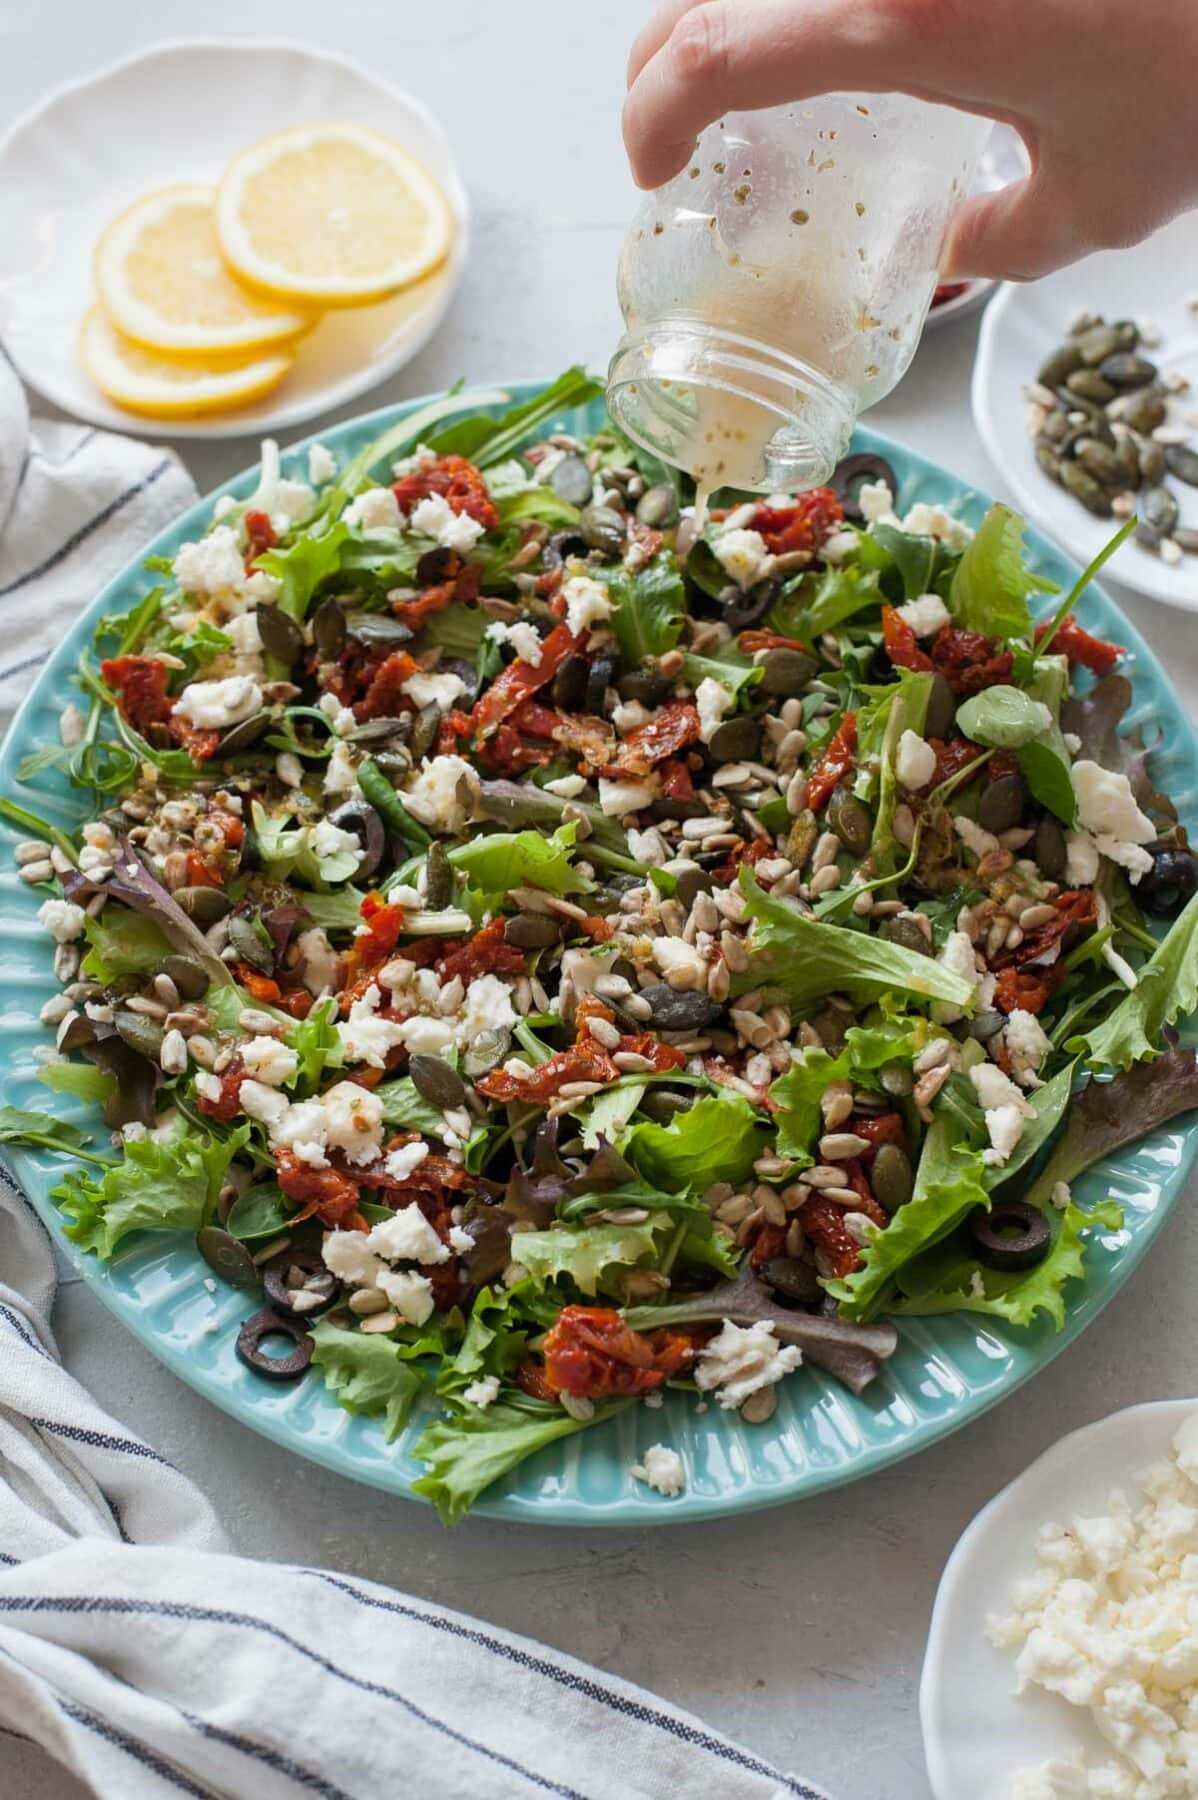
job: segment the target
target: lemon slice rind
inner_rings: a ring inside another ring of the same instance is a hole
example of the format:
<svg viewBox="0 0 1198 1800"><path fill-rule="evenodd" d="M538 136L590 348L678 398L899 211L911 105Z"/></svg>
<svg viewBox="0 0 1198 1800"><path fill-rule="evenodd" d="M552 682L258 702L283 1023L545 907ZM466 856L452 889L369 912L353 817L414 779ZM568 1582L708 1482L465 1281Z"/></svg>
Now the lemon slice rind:
<svg viewBox="0 0 1198 1800"><path fill-rule="evenodd" d="M78 347L83 365L101 392L112 402L127 411L162 419L191 417L230 411L252 402L274 389L292 368L295 356L282 349L236 363L220 358L190 364L151 351L118 333L101 306L93 306L83 320Z"/></svg>

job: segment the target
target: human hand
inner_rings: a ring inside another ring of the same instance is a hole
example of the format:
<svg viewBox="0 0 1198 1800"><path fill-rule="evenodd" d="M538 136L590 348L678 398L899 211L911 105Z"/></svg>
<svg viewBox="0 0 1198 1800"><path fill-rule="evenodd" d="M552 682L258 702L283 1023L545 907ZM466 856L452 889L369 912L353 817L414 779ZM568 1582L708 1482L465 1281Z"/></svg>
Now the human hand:
<svg viewBox="0 0 1198 1800"><path fill-rule="evenodd" d="M1141 13L1123 0L665 0L631 51L623 133L634 175L640 187L657 187L685 166L699 131L727 112L756 109L833 92L902 92L1007 122L1021 134L1031 158L1031 174L994 194L972 198L958 212L942 272L950 280L974 275L1030 280L1098 249L1130 245L1198 201L1198 113L1190 93L1198 49L1198 9L1188 0L1161 0Z"/></svg>

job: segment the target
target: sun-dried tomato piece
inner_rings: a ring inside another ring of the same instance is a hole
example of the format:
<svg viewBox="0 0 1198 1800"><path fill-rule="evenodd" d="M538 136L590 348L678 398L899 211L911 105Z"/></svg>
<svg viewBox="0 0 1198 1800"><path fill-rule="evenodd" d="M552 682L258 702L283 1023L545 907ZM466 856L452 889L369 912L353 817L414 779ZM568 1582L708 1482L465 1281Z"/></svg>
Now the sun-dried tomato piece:
<svg viewBox="0 0 1198 1800"><path fill-rule="evenodd" d="M699 739L700 723L696 707L691 702L671 702L661 707L651 719L624 738L613 763L603 772L617 778L623 775L644 776L656 765Z"/></svg>
<svg viewBox="0 0 1198 1800"><path fill-rule="evenodd" d="M246 568L251 568L257 557L264 552L274 548L279 540L268 514L264 511L253 509L244 514L244 523L247 539Z"/></svg>
<svg viewBox="0 0 1198 1800"><path fill-rule="evenodd" d="M764 504L758 506L750 522L750 528L761 534L769 551L775 555L801 550L816 552L844 520L843 506L831 489L818 488L799 495L791 505L776 507Z"/></svg>
<svg viewBox="0 0 1198 1800"><path fill-rule="evenodd" d="M1019 759L1016 751L997 747L992 752L986 766L986 779L990 782L1019 772Z"/></svg>
<svg viewBox="0 0 1198 1800"><path fill-rule="evenodd" d="M247 1072L239 1056L235 1056L233 1060L220 1076L221 1090L219 1096L212 1098L197 1094L196 1109L206 1116L222 1123L228 1123L241 1112L240 1095L241 1084L246 1078Z"/></svg>
<svg viewBox="0 0 1198 1800"><path fill-rule="evenodd" d="M859 1264L861 1253L860 1248L847 1231L844 1224L844 1209L817 1192L806 1202L796 1215L807 1239L823 1257L827 1273L837 1278L842 1278L853 1272Z"/></svg>
<svg viewBox="0 0 1198 1800"><path fill-rule="evenodd" d="M637 1033L622 1035L619 1047L621 1052L636 1054L652 1064L653 1072L664 1073L683 1066L686 1060L686 1054L676 1047L664 1044L649 1033Z"/></svg>
<svg viewBox="0 0 1198 1800"><path fill-rule="evenodd" d="M709 871L715 886L726 887L736 880L742 866L753 866L760 862L776 856L778 852L766 838L755 838L747 843L743 841L730 849L727 856Z"/></svg>
<svg viewBox="0 0 1198 1800"><path fill-rule="evenodd" d="M120 712L135 729L144 734L149 726L170 720L174 702L166 695L171 673L166 664L155 658L128 655L101 662L101 675L106 685L117 695Z"/></svg>
<svg viewBox="0 0 1198 1800"><path fill-rule="evenodd" d="M931 657L920 646L913 629L891 605L883 605L881 609L883 644L893 666L921 672L930 672L934 667Z"/></svg>
<svg viewBox="0 0 1198 1800"><path fill-rule="evenodd" d="M1020 1009L1037 1015L1046 1005L1064 976L1057 964L1033 970L1008 967L999 974L994 996L995 1006L1008 1014Z"/></svg>
<svg viewBox="0 0 1198 1800"><path fill-rule="evenodd" d="M806 653L808 648L800 640L774 632L762 629L749 629L741 632L738 637L738 646L742 653L750 656L762 651L781 648L792 649Z"/></svg>
<svg viewBox="0 0 1198 1800"><path fill-rule="evenodd" d="M318 1168L303 1162L290 1149L281 1149L276 1155L277 1183L283 1195L300 1203L302 1209L288 1224L295 1224L314 1216L331 1229L369 1229L359 1210L359 1183L345 1172L331 1166Z"/></svg>
<svg viewBox="0 0 1198 1800"><path fill-rule="evenodd" d="M854 767L857 744L857 722L855 712L846 712L835 734L818 758L809 776L808 791L808 805L814 812L821 810L835 789Z"/></svg>
<svg viewBox="0 0 1198 1800"><path fill-rule="evenodd" d="M551 1394L567 1393L580 1398L598 1399L616 1395L635 1395L652 1391L693 1362L697 1351L696 1334L681 1328L666 1328L647 1334L634 1331L612 1307L565 1306L544 1340L544 1381Z"/></svg>
<svg viewBox="0 0 1198 1800"><path fill-rule="evenodd" d="M858 1201L851 1210L860 1211L882 1230L888 1223L888 1217L875 1199L861 1158L853 1158L840 1165L847 1185L853 1188L858 1196Z"/></svg>
<svg viewBox="0 0 1198 1800"><path fill-rule="evenodd" d="M590 1037L576 1044L523 1073L511 1073L503 1069L496 1070L476 1082L476 1090L487 1098L502 1101L518 1100L524 1103L542 1104L554 1097L563 1085L577 1081L609 1082L617 1078L619 1071L606 1050Z"/></svg>
<svg viewBox="0 0 1198 1800"><path fill-rule="evenodd" d="M991 968L999 970L1010 967L1023 967L1036 962L1056 945L1073 926L1082 929L1094 925L1097 917L1097 904L1093 889L1066 890L1054 899L1057 917L1027 933L1017 947L1001 949L989 959Z"/></svg>
<svg viewBox="0 0 1198 1800"><path fill-rule="evenodd" d="M936 756L936 765L932 786L937 786L955 776L985 755L984 748L964 737L959 736L946 740L931 738L927 739Z"/></svg>
<svg viewBox="0 0 1198 1800"><path fill-rule="evenodd" d="M950 624L942 627L932 640L931 665L944 676L953 692L957 697L969 697L993 685L1008 682L1014 663L1013 651L999 647L998 641L981 633L958 629Z"/></svg>
<svg viewBox="0 0 1198 1800"><path fill-rule="evenodd" d="M474 707L472 715L473 728L479 737L487 738L531 695L538 692L552 680L567 657L582 648L584 638L571 632L565 624L559 624L541 642L541 661L535 665L518 658L502 670Z"/></svg>
<svg viewBox="0 0 1198 1800"><path fill-rule="evenodd" d="M471 727L470 716L458 709L451 709L442 715L438 725L437 744L437 755L457 754L459 746L459 739L469 734Z"/></svg>
<svg viewBox="0 0 1198 1800"><path fill-rule="evenodd" d="M1050 646L1051 653L1065 655L1072 667L1081 666L1100 676L1110 672L1126 651L1125 647L1095 637L1078 624L1072 613L1066 617L1053 636ZM1047 632L1050 622L1046 622L1035 628L1035 640L1038 645Z"/></svg>
<svg viewBox="0 0 1198 1800"><path fill-rule="evenodd" d="M759 1269L774 1258L783 1255L788 1227L765 1223L760 1226L752 1242L751 1264L753 1268Z"/></svg>
<svg viewBox="0 0 1198 1800"><path fill-rule="evenodd" d="M546 1378L544 1365L531 1355L522 1359L515 1369L515 1379L518 1386L532 1398L548 1402L556 1401L558 1397L557 1393L549 1384Z"/></svg>
<svg viewBox="0 0 1198 1800"><path fill-rule="evenodd" d="M377 717L391 718L412 709L412 700L403 690L403 685L418 668L414 659L407 651L397 650L388 655L371 678L363 698L354 705L355 716L360 724Z"/></svg>
<svg viewBox="0 0 1198 1800"><path fill-rule="evenodd" d="M502 723L496 732L475 750L475 758L480 768L491 774L502 776L518 774L534 767L544 766L553 760L553 751L549 747L527 742L510 723Z"/></svg>
<svg viewBox="0 0 1198 1800"><path fill-rule="evenodd" d="M667 759L658 766L657 773L661 792L664 797L676 801L689 801L695 799L695 790L691 772L685 760L679 757Z"/></svg>
<svg viewBox="0 0 1198 1800"><path fill-rule="evenodd" d="M893 1144L907 1152L908 1146L905 1124L901 1114L895 1110L875 1116L855 1115L845 1129L866 1140L871 1148L860 1153L860 1161L864 1167L869 1168L878 1149L884 1144Z"/></svg>
<svg viewBox="0 0 1198 1800"><path fill-rule="evenodd" d="M455 513L472 517L486 530L493 530L499 525L499 516L484 477L476 465L457 453L438 457L428 466L415 469L394 483L392 489L401 511L409 514L421 499L434 495L442 495Z"/></svg>
<svg viewBox="0 0 1198 1800"><path fill-rule="evenodd" d="M438 962L438 971L445 984L459 975L466 984L484 974L519 974L525 970L525 953L515 945L506 942L504 937L505 923L503 917L497 917L483 927L463 946L454 950Z"/></svg>
<svg viewBox="0 0 1198 1800"><path fill-rule="evenodd" d="M240 847L245 839L245 826L242 818L215 806L211 806L207 815L208 822L220 830L228 848L233 849Z"/></svg>
<svg viewBox="0 0 1198 1800"><path fill-rule="evenodd" d="M476 600L481 590L481 568L476 564L467 562L455 552L448 552L445 577L440 581L428 587L416 598L391 601L391 613L415 633L429 617L456 602L466 602Z"/></svg>

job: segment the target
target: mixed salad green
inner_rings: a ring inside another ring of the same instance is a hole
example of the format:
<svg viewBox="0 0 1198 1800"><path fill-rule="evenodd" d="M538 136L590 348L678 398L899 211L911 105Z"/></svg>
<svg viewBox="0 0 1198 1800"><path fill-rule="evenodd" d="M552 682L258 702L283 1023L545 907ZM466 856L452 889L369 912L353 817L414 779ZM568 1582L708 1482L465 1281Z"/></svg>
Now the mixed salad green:
<svg viewBox="0 0 1198 1800"><path fill-rule="evenodd" d="M217 1281L247 1290L237 1352L266 1380L298 1379L313 1364L348 1411L379 1416L389 1440L423 1407L418 1485L448 1520L537 1449L674 1386L763 1422L782 1378L806 1359L859 1391L878 1377L896 1342L895 1317L966 1310L1025 1327L1042 1314L1060 1325L1091 1234L1121 1229L1116 1205L1082 1206L1069 1185L1092 1161L1198 1103L1198 1075L1169 1028L1198 1002L1198 880L1186 837L1138 735L1119 729L1132 696L1119 649L1084 629L1087 577L1059 596L1026 565L1021 520L995 505L975 532L937 506L906 506L881 458L850 457L827 490L763 499L727 493L699 520L690 485L605 427L576 438L559 421L599 389L575 369L522 407L470 411L460 395L407 419L342 466L319 444L285 473L271 443L249 500L218 500L208 532L164 562L132 611L101 620L55 744L20 766L27 791L57 770L94 799L77 837L5 800L63 987L42 1014L57 1038L42 1080L102 1108L112 1149L45 1114L4 1110L0 1135L79 1159L55 1191L68 1235L102 1259L145 1228L193 1234ZM636 1474L672 1494L684 1477L672 1447L657 1444Z"/></svg>

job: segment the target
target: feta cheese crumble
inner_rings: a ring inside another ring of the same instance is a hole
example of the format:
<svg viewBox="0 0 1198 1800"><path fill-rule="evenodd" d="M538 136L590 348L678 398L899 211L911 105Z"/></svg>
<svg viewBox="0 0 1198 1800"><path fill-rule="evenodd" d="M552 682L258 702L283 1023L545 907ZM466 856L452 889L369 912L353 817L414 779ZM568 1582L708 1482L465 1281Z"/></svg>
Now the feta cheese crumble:
<svg viewBox="0 0 1198 1800"><path fill-rule="evenodd" d="M1011 1800L1056 1800L1069 1795L1120 1800L1159 1800L1198 1792L1198 1413L1190 1413L1174 1436L1171 1455L1135 1476L1143 1501L1136 1507L1120 1489L1111 1492L1105 1513L1076 1517L1066 1526L1048 1522L1038 1533L1036 1571L1013 1585L1008 1616L987 1619L987 1635L996 1647L1015 1651L1018 1692L1036 1685L1085 1710L1114 1752L1114 1759L1090 1765L1081 1749L1014 1776Z"/></svg>
<svg viewBox="0 0 1198 1800"><path fill-rule="evenodd" d="M468 514L456 512L443 495L433 494L419 501L412 511L409 522L413 529L432 537L440 547L466 555L484 533L484 527Z"/></svg>
<svg viewBox="0 0 1198 1800"><path fill-rule="evenodd" d="M52 939L59 944L71 943L81 937L85 928L86 913L84 908L72 902L57 898L51 898L43 902L37 913L38 922Z"/></svg>
<svg viewBox="0 0 1198 1800"><path fill-rule="evenodd" d="M248 675L233 675L222 679L192 683L185 687L175 704L175 713L187 720L197 729L221 729L240 722L262 706L262 691L256 681Z"/></svg>
<svg viewBox="0 0 1198 1800"><path fill-rule="evenodd" d="M895 758L895 773L900 784L910 792L918 792L927 786L933 779L936 769L936 753L928 742L919 734L906 728L901 734Z"/></svg>
<svg viewBox="0 0 1198 1800"><path fill-rule="evenodd" d="M451 671L439 672L416 671L402 685L402 691L420 708L432 703L437 705L442 711L448 710L466 691L465 683L461 676Z"/></svg>
<svg viewBox="0 0 1198 1800"><path fill-rule="evenodd" d="M489 1374L469 1384L462 1392L462 1399L467 1403L483 1411L497 1399L500 1389L499 1377Z"/></svg>
<svg viewBox="0 0 1198 1800"><path fill-rule="evenodd" d="M449 754L426 759L404 792L404 804L419 822L432 830L450 835L460 835L473 816L480 792L480 779L475 769L460 756Z"/></svg>
<svg viewBox="0 0 1198 1800"><path fill-rule="evenodd" d="M319 487L335 478L337 468L336 459L324 444L318 442L309 447L307 466L309 482L315 487Z"/></svg>
<svg viewBox="0 0 1198 1800"><path fill-rule="evenodd" d="M367 490L349 502L341 514L341 520L352 530L366 531L383 530L398 530L402 516L394 494L390 488L376 487Z"/></svg>
<svg viewBox="0 0 1198 1800"><path fill-rule="evenodd" d="M439 1265L448 1260L450 1252L417 1204L413 1202L400 1208L388 1219L374 1226L368 1236L367 1242L374 1253L390 1262L411 1261L426 1265ZM427 1145L409 1145L391 1155L401 1157L406 1150L418 1150L424 1154L417 1157L415 1166L428 1154Z"/></svg>
<svg viewBox="0 0 1198 1800"><path fill-rule="evenodd" d="M496 620L486 627L485 637L498 644L508 643L520 660L535 668L540 666L543 653L542 640L535 626L529 620L519 620L512 623Z"/></svg>
<svg viewBox="0 0 1198 1800"><path fill-rule="evenodd" d="M990 1147L981 1154L983 1162L992 1166L1000 1166L1008 1160L1022 1136L1026 1119L1035 1116L1034 1109L1014 1081L993 1063L985 1062L970 1068L969 1075L979 1103L983 1109Z"/></svg>
<svg viewBox="0 0 1198 1800"><path fill-rule="evenodd" d="M632 1466L630 1472L634 1478L646 1484L666 1497L675 1497L681 1493L685 1485L685 1470L680 1456L671 1448L661 1444L654 1444L645 1451L642 1461Z"/></svg>
<svg viewBox="0 0 1198 1800"><path fill-rule="evenodd" d="M1020 1008L1009 1014L1003 1035L1014 1079L1024 1088L1039 1087L1038 1070L1052 1047L1035 1014Z"/></svg>
<svg viewBox="0 0 1198 1800"><path fill-rule="evenodd" d="M566 624L571 632L578 635L609 618L612 610L612 604L606 587L589 576L575 575L564 581L561 592L566 604Z"/></svg>
<svg viewBox="0 0 1198 1800"><path fill-rule="evenodd" d="M749 588L759 579L772 559L763 537L759 532L744 527L723 531L715 540L712 546L716 559L740 589Z"/></svg>
<svg viewBox="0 0 1198 1800"><path fill-rule="evenodd" d="M657 797L660 790L657 778L651 775L643 779L613 780L600 777L598 784L600 809L607 816L621 818L650 806Z"/></svg>
<svg viewBox="0 0 1198 1800"><path fill-rule="evenodd" d="M695 1385L702 1392L717 1390L718 1405L723 1409L737 1408L751 1394L776 1383L787 1373L798 1367L802 1359L801 1350L796 1346L779 1345L770 1320L760 1320L747 1328L725 1319L720 1333L703 1347L694 1370Z"/></svg>
<svg viewBox="0 0 1198 1800"><path fill-rule="evenodd" d="M173 574L180 587L187 593L199 596L215 597L239 586L245 575L245 556L237 531L228 525L218 525L202 539L182 545L174 558Z"/></svg>
<svg viewBox="0 0 1198 1800"><path fill-rule="evenodd" d="M1143 847L1157 837L1156 829L1137 804L1127 774L1106 770L1091 760L1079 760L1072 765L1071 774L1081 828L1090 833L1099 852L1128 870L1133 885L1152 867L1152 858Z"/></svg>
<svg viewBox="0 0 1198 1800"><path fill-rule="evenodd" d="M240 1057L253 1080L273 1088L282 1086L294 1079L298 1069L298 1057L296 1052L275 1037L260 1034L240 1045Z"/></svg>
<svg viewBox="0 0 1198 1800"><path fill-rule="evenodd" d="M352 1004L349 1014L336 1028L346 1061L352 1064L363 1063L381 1070L385 1068L388 1053L404 1041L401 1023L378 1016L382 998L380 987L375 982Z"/></svg>
<svg viewBox="0 0 1198 1800"><path fill-rule="evenodd" d="M944 602L938 595L929 593L920 596L896 609L899 617L912 631L917 638L926 638L932 636L950 622L950 615Z"/></svg>
<svg viewBox="0 0 1198 1800"><path fill-rule="evenodd" d="M735 707L735 695L714 677L704 677L695 690L694 699L700 722L700 738L707 744L719 723Z"/></svg>

